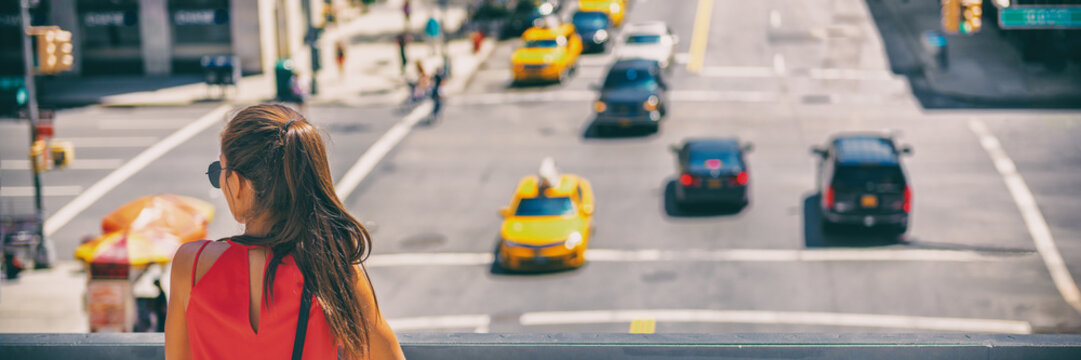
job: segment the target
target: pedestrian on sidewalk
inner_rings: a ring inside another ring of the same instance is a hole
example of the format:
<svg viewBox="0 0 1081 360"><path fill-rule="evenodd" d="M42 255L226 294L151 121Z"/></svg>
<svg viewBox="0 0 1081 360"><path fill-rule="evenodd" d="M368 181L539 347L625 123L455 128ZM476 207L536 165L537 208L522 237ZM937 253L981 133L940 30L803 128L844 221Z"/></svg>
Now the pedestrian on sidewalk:
<svg viewBox="0 0 1081 360"><path fill-rule="evenodd" d="M381 313L362 260L371 251L371 236L362 224L347 212L335 193L321 132L299 113L281 104L249 106L234 116L222 133L219 159L211 164L207 173L212 187L221 188L233 218L244 225L244 234L216 241L200 241L183 244L173 258L170 299L165 332L165 354L167 359L285 359L336 359L341 354L346 359L405 359L397 339Z"/></svg>
<svg viewBox="0 0 1081 360"><path fill-rule="evenodd" d="M406 47L409 40L408 38L408 34L403 32L403 33L398 35L396 39L397 44L399 48L399 52L401 68L401 74L404 76L406 72L406 68L408 63L406 52Z"/></svg>
<svg viewBox="0 0 1081 360"><path fill-rule="evenodd" d="M410 27L411 13L412 8L411 7L411 0L405 0L403 4L402 9L404 16L405 21L404 30L406 32L408 32Z"/></svg>
<svg viewBox="0 0 1081 360"><path fill-rule="evenodd" d="M345 47L340 39L336 44L336 58L337 64L339 68L339 74L345 76Z"/></svg>
<svg viewBox="0 0 1081 360"><path fill-rule="evenodd" d="M441 112L442 102L441 86L444 80L446 73L446 68L445 66L433 73L432 80L432 85L430 95L433 105L432 112L425 123L430 126L431 124L438 120Z"/></svg>

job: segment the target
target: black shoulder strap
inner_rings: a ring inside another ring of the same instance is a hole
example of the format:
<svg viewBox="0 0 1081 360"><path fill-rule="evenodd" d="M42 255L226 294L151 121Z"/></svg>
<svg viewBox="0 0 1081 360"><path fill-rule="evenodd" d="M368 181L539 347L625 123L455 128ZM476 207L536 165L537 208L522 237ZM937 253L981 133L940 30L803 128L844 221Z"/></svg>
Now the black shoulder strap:
<svg viewBox="0 0 1081 360"><path fill-rule="evenodd" d="M297 325L292 356L292 360L301 360L303 352L306 334L307 325L310 311L312 296L307 286L304 286L300 305Z"/></svg>

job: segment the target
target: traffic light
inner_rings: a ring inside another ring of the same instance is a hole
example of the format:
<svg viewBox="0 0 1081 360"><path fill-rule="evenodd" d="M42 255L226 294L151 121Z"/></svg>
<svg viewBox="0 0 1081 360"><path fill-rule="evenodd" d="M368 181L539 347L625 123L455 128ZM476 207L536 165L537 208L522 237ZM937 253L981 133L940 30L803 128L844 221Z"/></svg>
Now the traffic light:
<svg viewBox="0 0 1081 360"><path fill-rule="evenodd" d="M26 88L24 79L21 77L0 77L0 116L4 116L16 114L19 110L25 106L28 100L28 92Z"/></svg>
<svg viewBox="0 0 1081 360"><path fill-rule="evenodd" d="M73 58L72 51L73 47L71 42L72 36L70 32L62 30L58 27L54 26L44 26L31 28L31 34L37 37L38 68L40 73L48 75L56 74L70 69L73 62Z"/></svg>
<svg viewBox="0 0 1081 360"><path fill-rule="evenodd" d="M68 166L75 158L74 148L71 142L58 140L54 140L49 143L50 160L52 161L53 168L60 169Z"/></svg>
<svg viewBox="0 0 1081 360"><path fill-rule="evenodd" d="M955 34L960 31L961 23L961 0L941 0L941 19L943 31L949 34Z"/></svg>
<svg viewBox="0 0 1081 360"><path fill-rule="evenodd" d="M961 33L966 34L972 34L978 32L982 26L982 0L962 0L961 2L963 7L962 16L963 19L960 28Z"/></svg>

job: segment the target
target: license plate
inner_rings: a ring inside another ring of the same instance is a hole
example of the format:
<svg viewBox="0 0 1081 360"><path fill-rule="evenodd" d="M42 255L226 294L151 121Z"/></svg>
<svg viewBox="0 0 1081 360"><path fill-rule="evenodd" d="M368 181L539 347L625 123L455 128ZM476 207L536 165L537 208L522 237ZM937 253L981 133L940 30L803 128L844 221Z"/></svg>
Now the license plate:
<svg viewBox="0 0 1081 360"><path fill-rule="evenodd" d="M631 123L631 121L626 119L622 119L624 120L620 120L619 123L620 125L625 127L630 125Z"/></svg>
<svg viewBox="0 0 1081 360"><path fill-rule="evenodd" d="M874 195L862 195L860 202L862 207L869 208L878 207L878 198Z"/></svg>
<svg viewBox="0 0 1081 360"><path fill-rule="evenodd" d="M533 262L537 264L542 264L547 263L551 260L547 257L535 257L534 259L533 257Z"/></svg>
<svg viewBox="0 0 1081 360"><path fill-rule="evenodd" d="M708 183L708 187L711 188L720 188L722 185L722 181L717 179L713 179L715 180L709 180Z"/></svg>

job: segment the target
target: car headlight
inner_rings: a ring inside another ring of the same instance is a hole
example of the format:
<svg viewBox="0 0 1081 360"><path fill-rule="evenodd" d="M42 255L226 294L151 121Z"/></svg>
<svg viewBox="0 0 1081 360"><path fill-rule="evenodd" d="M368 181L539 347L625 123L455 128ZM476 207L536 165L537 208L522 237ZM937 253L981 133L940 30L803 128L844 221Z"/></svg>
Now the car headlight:
<svg viewBox="0 0 1081 360"><path fill-rule="evenodd" d="M564 244L564 245L568 250L572 250L581 245L583 240L581 235L578 231L570 234Z"/></svg>
<svg viewBox="0 0 1081 360"><path fill-rule="evenodd" d="M612 3L610 6L610 11L613 13L618 13L620 10L620 5L615 3Z"/></svg>
<svg viewBox="0 0 1081 360"><path fill-rule="evenodd" d="M596 31L593 36L593 41L597 43L603 42L603 41L607 40L608 36L608 34L606 30L601 29L601 30Z"/></svg>
<svg viewBox="0 0 1081 360"><path fill-rule="evenodd" d="M1000 8L1008 8L1010 5L1010 0L994 0L995 5L996 5Z"/></svg>
<svg viewBox="0 0 1081 360"><path fill-rule="evenodd" d="M652 111L657 110L657 109L659 102L659 98L655 96L650 96L647 101L644 102L643 105L644 110L648 111Z"/></svg>
<svg viewBox="0 0 1081 360"><path fill-rule="evenodd" d="M594 104L594 108L595 112L600 113L604 112L607 108L606 104L602 101L596 101Z"/></svg>

